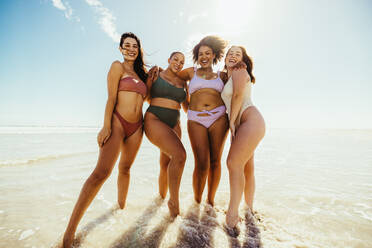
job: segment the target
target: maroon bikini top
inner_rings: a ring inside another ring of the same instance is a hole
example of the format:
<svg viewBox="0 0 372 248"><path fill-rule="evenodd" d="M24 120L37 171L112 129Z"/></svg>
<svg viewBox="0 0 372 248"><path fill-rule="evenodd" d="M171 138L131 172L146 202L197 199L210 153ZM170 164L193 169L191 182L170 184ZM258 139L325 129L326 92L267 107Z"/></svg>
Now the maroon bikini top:
<svg viewBox="0 0 372 248"><path fill-rule="evenodd" d="M118 91L128 91L135 92L141 94L143 98L145 98L147 93L147 88L145 84L140 80L133 78L135 77L127 76L129 77L122 78L119 82Z"/></svg>

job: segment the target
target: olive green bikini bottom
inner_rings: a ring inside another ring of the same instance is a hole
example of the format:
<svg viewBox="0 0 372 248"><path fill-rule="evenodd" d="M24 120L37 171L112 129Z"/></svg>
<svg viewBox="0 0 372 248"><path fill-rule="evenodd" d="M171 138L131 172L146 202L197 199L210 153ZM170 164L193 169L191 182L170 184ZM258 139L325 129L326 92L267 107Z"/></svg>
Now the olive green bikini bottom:
<svg viewBox="0 0 372 248"><path fill-rule="evenodd" d="M170 128L174 128L178 122L179 120L180 115L179 110L166 108L157 106L150 105L147 110L147 112L151 112L152 113L160 119L163 123L167 124Z"/></svg>

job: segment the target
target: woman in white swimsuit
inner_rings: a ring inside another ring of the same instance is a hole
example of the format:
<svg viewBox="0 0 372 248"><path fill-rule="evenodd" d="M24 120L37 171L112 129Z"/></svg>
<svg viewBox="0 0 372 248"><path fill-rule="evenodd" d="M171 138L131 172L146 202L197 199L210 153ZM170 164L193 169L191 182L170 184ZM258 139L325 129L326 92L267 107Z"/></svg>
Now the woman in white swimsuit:
<svg viewBox="0 0 372 248"><path fill-rule="evenodd" d="M228 80L221 94L227 110L232 140L227 160L227 166L229 171L230 191L230 200L228 210L226 216L226 225L231 228L235 227L239 220L238 211L243 192L245 197L245 201L250 210L253 211L253 200L255 187L254 168L254 152L265 133L265 125L264 120L257 108L253 104L251 100L251 85L255 82L255 78L252 73L253 64L244 47L240 46L233 46L228 50L225 60ZM240 62L244 62L248 66L244 69L235 70L232 68Z"/></svg>

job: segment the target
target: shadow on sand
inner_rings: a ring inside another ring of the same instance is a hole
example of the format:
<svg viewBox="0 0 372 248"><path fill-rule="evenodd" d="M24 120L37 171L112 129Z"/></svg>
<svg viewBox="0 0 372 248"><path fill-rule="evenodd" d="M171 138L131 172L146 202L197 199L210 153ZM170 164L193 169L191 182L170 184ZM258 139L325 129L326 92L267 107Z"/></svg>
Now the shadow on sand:
<svg viewBox="0 0 372 248"><path fill-rule="evenodd" d="M238 236L230 234L225 227L220 224L217 220L217 215L215 209L209 205L205 205L201 213L201 205L193 203L189 208L185 216L181 219L176 242L171 248L190 248L194 247L207 248L217 248L221 247L219 243L214 244L214 239L213 232L218 228L225 231L227 236L230 248L262 248L259 228L257 227L255 217L254 218L248 209L245 213L243 222L245 226L244 232L240 232ZM154 227L149 225L151 220L156 214L164 202L158 196L152 202L130 227L124 233L107 247L114 248L138 247L145 248L158 248L162 241L170 224L175 220L170 217L168 213L158 217L161 221ZM80 247L86 237L95 227L109 219L119 209L116 205L99 217L85 225L82 229L76 236L74 243L74 247ZM239 226L243 225L240 222Z"/></svg>
<svg viewBox="0 0 372 248"><path fill-rule="evenodd" d="M159 197L154 199L152 204L148 206L141 216L136 220L134 224L110 245L108 246L112 248L137 247L158 247L169 225L173 220L167 215L149 234L145 235L146 231L147 231L150 220L154 217L161 206L163 202Z"/></svg>
<svg viewBox="0 0 372 248"><path fill-rule="evenodd" d="M261 241L259 228L256 225L254 216L251 214L250 210L246 210L244 217L245 233L240 233L238 237L230 234L232 233L226 232L226 233L228 236L230 247L231 248L259 248L263 247ZM243 244L240 243L239 236L242 236L240 235L244 235L243 242ZM226 231L226 227L225 230Z"/></svg>
<svg viewBox="0 0 372 248"><path fill-rule="evenodd" d="M215 210L210 205L205 205L200 217L200 205L195 203L189 208L189 209L184 218L183 217L183 222L180 227L176 243L172 248L181 247L205 247L216 247L213 243L213 232L215 228L219 226L216 217L217 216Z"/></svg>
<svg viewBox="0 0 372 248"><path fill-rule="evenodd" d="M117 205L112 207L102 215L99 217L93 220L84 226L75 236L75 238L73 242L73 247L77 248L81 246L82 243L86 237L94 228L100 224L101 224L108 220L119 208Z"/></svg>

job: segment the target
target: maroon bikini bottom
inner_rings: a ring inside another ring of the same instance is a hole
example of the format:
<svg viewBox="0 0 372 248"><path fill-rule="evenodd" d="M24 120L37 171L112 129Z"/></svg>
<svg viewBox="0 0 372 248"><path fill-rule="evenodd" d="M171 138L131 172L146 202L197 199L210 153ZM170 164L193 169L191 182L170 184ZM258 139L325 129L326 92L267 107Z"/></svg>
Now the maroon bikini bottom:
<svg viewBox="0 0 372 248"><path fill-rule="evenodd" d="M136 132L137 130L137 129L141 127L143 123L143 119L141 118L138 122L134 123L133 123L126 121L115 109L114 113L118 118L124 130L125 138L126 139Z"/></svg>

